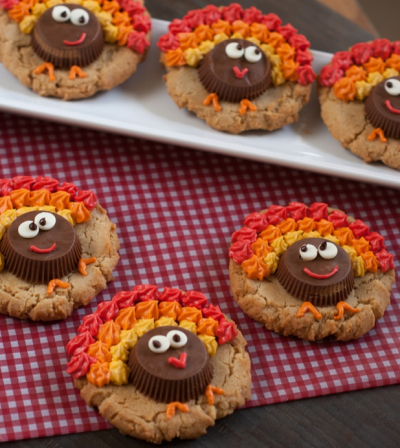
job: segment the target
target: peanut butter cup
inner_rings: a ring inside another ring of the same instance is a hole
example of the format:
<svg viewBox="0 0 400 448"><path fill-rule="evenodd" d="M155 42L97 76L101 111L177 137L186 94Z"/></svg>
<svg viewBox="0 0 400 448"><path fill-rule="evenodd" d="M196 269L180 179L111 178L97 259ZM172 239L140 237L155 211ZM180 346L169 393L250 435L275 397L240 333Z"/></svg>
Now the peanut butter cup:
<svg viewBox="0 0 400 448"><path fill-rule="evenodd" d="M200 81L208 92L217 94L220 101L239 102L244 99L252 100L260 95L269 88L271 77L271 67L268 59L260 47L247 40L241 39L228 39L216 45L214 49L205 56L198 71Z"/></svg>
<svg viewBox="0 0 400 448"><path fill-rule="evenodd" d="M195 334L183 328L172 326L163 326L153 329L142 336L131 351L128 364L131 370L130 377L133 384L140 392L156 401L168 403L178 401L183 403L197 398L205 392L206 388L211 382L213 375L213 368L208 354L203 343Z"/></svg>
<svg viewBox="0 0 400 448"><path fill-rule="evenodd" d="M46 62L52 63L56 67L68 69L74 66L84 67L89 65L95 61L102 53L104 46L104 42L103 31L100 23L94 13L80 5L67 3L54 6L45 11L38 21L34 29L32 36L32 46L37 55Z"/></svg>
<svg viewBox="0 0 400 448"><path fill-rule="evenodd" d="M0 251L4 256L6 269L16 276L29 283L46 283L53 279L59 279L72 272L77 268L82 252L81 244L73 227L64 217L53 213L40 211L34 211L23 214L12 222L1 243Z"/></svg>
<svg viewBox="0 0 400 448"><path fill-rule="evenodd" d="M354 276L350 258L344 249L331 241L320 238L308 238L296 242L289 247L280 260L277 272L277 279L286 291L293 296L301 300L310 302L317 306L329 306L334 305L340 301L344 301L353 289L354 285Z"/></svg>

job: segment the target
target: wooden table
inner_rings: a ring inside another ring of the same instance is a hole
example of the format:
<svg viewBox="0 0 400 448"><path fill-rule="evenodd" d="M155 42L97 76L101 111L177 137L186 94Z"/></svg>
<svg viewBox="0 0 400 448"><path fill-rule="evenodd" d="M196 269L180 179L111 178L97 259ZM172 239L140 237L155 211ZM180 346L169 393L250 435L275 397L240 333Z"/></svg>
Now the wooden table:
<svg viewBox="0 0 400 448"><path fill-rule="evenodd" d="M216 426L208 430L208 434L195 441L178 441L167 445L173 446L180 445L195 447L277 447L368 447L398 447L400 443L400 386L386 387L297 401L237 411L232 415L217 422ZM343 50L357 42L372 39L372 35L348 21L341 16L313 0L268 0L268 11L265 6L265 0L242 0L242 5L247 7L253 5L266 12L274 12L281 16L284 22L290 22L311 41L312 48L329 52ZM103 431L15 442L6 445L20 448L83 447L81 448L130 447L151 446L148 444L122 435L116 430ZM208 3L204 0L148 0L147 5L153 17L171 20L176 17L181 17L190 9L201 8ZM218 0L218 4L227 5L232 1Z"/></svg>

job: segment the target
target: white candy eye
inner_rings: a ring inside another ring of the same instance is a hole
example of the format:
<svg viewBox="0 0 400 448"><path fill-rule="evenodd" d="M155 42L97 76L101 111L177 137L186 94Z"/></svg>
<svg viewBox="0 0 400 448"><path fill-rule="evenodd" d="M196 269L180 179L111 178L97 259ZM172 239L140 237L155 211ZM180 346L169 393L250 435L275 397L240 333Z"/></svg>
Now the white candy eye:
<svg viewBox="0 0 400 448"><path fill-rule="evenodd" d="M385 87L386 92L391 95L396 96L400 94L400 81L395 79L388 79L385 83L384 87Z"/></svg>
<svg viewBox="0 0 400 448"><path fill-rule="evenodd" d="M186 334L181 331L177 330L173 330L169 332L168 331L167 337L170 343L171 347L175 348L179 348L185 346L187 342L188 339Z"/></svg>
<svg viewBox="0 0 400 448"><path fill-rule="evenodd" d="M157 335L152 337L149 341L149 348L152 352L157 353L163 353L167 351L170 347L170 343L169 339L165 336L159 335Z"/></svg>
<svg viewBox="0 0 400 448"><path fill-rule="evenodd" d="M35 216L34 222L40 229L41 230L50 230L54 227L56 223L56 219L54 215L50 213L44 212L42 212Z"/></svg>
<svg viewBox="0 0 400 448"><path fill-rule="evenodd" d="M331 259L335 258L338 252L337 246L331 242L325 241L319 246L318 251L321 257L325 259Z"/></svg>
<svg viewBox="0 0 400 448"><path fill-rule="evenodd" d="M225 51L227 56L232 59L237 59L241 58L244 54L245 51L241 44L237 42L232 42L227 45Z"/></svg>
<svg viewBox="0 0 400 448"><path fill-rule="evenodd" d="M21 223L18 228L18 234L23 238L33 238L37 236L40 230L38 226L32 221L26 221L22 223Z"/></svg>
<svg viewBox="0 0 400 448"><path fill-rule="evenodd" d="M246 60L251 63L255 63L260 61L262 57L262 54L261 49L255 46L250 46L245 49L244 55Z"/></svg>
<svg viewBox="0 0 400 448"><path fill-rule="evenodd" d="M83 26L88 24L90 20L90 17L87 11L83 9L77 8L79 9L74 9L71 13L71 21L74 25L79 26Z"/></svg>
<svg viewBox="0 0 400 448"><path fill-rule="evenodd" d="M55 21L60 22L65 22L69 20L71 15L71 11L68 7L61 5L59 5L54 7L52 13L52 17Z"/></svg>
<svg viewBox="0 0 400 448"><path fill-rule="evenodd" d="M318 251L316 247L314 245L310 244L303 244L299 250L300 258L305 261L310 261L314 260L317 256L318 255Z"/></svg>

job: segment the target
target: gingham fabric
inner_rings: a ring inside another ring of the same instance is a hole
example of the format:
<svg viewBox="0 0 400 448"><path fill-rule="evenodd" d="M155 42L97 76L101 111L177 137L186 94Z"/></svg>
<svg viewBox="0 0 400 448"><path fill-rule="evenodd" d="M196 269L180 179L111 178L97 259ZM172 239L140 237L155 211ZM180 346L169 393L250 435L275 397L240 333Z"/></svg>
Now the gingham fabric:
<svg viewBox="0 0 400 448"><path fill-rule="evenodd" d="M78 310L66 321L49 324L26 322L0 315L0 441L97 430L111 427L96 411L88 407L73 386L73 379L65 372L68 359L65 346L76 333L82 317L94 311L99 301L110 300L118 291L131 289L135 284L144 283L202 291L238 324L246 339L253 366L252 396L249 407L400 382L399 364L400 300L398 289L393 290L391 303L384 317L369 334L354 342L340 343L325 340L315 344L274 334L247 317L232 300L229 287L228 250L232 232L241 227L245 216L273 204L285 205L290 201L312 202L321 201L355 215L385 237L388 251L395 254L396 270L400 265L400 195L397 191L359 183L165 145L0 114L0 141L1 177L10 178L17 175L50 175L62 181L74 181L80 189L93 189L113 221L117 223L121 247L121 259L115 271L115 281L87 307Z"/></svg>

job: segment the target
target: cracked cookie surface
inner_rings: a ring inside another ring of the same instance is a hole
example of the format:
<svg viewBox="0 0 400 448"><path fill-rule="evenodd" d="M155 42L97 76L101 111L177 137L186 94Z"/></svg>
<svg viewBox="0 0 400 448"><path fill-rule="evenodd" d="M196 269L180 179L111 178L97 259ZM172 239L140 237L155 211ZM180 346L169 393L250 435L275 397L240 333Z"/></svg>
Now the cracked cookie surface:
<svg viewBox="0 0 400 448"><path fill-rule="evenodd" d="M251 367L249 355L245 350L246 342L240 331L235 339L218 347L216 354L211 359L214 369L212 385L224 389L225 395L216 395L214 405L209 405L205 395L201 395L198 399L188 402L189 412L183 414L179 410L171 420L167 420L166 415L167 404L157 402L140 393L132 384L121 386L109 384L102 387L97 387L89 383L86 378L75 379L75 385L80 391L81 395L88 405L92 407L97 407L101 415L116 427L123 434L156 443L160 443L164 440L169 441L177 437L184 439L191 439L196 438L205 433L207 428L214 425L216 419L222 418L232 413L236 408L242 406L251 396Z"/></svg>
<svg viewBox="0 0 400 448"><path fill-rule="evenodd" d="M138 64L144 61L147 53L139 54L126 47L121 47L115 44L106 44L101 55L95 62L84 68L87 78L78 78L74 80L69 80L69 70L55 69L56 82L51 82L46 74L35 75L31 72L44 62L33 50L31 43L31 36L21 32L18 25L8 17L7 12L0 9L0 62L25 86L42 96L51 96L67 100L88 98L99 91L110 90L124 82L136 72ZM151 37L149 31L147 38Z"/></svg>
<svg viewBox="0 0 400 448"><path fill-rule="evenodd" d="M356 314L345 314L343 320L334 320L337 310L336 306L318 307L318 311L322 314L321 320L316 320L312 313L307 313L302 317L296 317L297 313L303 301L295 298L286 292L277 280L275 274L262 281L249 279L244 272L241 266L230 260L229 270L232 293L236 302L246 314L269 329L285 336L293 335L306 340L313 341L331 336L340 341L346 341L359 338L373 328L377 319L381 318L390 302L390 292L395 279L395 273L393 269L386 272L368 273L360 278L355 278L354 289L345 301L351 306L362 310Z"/></svg>
<svg viewBox="0 0 400 448"><path fill-rule="evenodd" d="M111 222L106 211L98 204L91 214L91 218L87 223L75 225L75 229L82 246L82 258L96 257L98 261L87 266L87 277L82 276L77 270L60 279L71 284L68 289L56 288L52 295L47 295L47 285L33 285L18 278L5 269L0 274L0 313L22 319L30 319L36 321L50 321L64 319L71 315L74 309L87 304L106 287L107 283L112 280L112 272L119 259L118 251L119 247L119 242L116 230L116 225Z"/></svg>
<svg viewBox="0 0 400 448"><path fill-rule="evenodd" d="M280 86L270 88L251 102L258 108L255 112L248 111L242 116L239 112L240 104L221 101L221 112L216 112L212 105L206 106L202 103L209 94L199 80L198 69L186 66L182 67L167 67L167 73L164 78L168 93L179 108L186 108L194 113L211 127L217 130L237 134L245 131L258 129L272 131L297 121L299 112L304 105L308 103L311 94L312 84L304 86L296 82L287 82ZM161 62L165 64L165 56L164 53L161 57Z"/></svg>
<svg viewBox="0 0 400 448"><path fill-rule="evenodd" d="M333 88L323 87L318 87L319 100L321 105L321 115L323 120L334 138L338 140L342 146L361 158L367 163L380 161L392 168L400 170L400 151L399 149L400 141L390 138L384 143L378 138L373 141L368 140L368 136L373 132L374 128L367 120L365 110L365 106L363 101L351 101L347 103L337 98L334 93Z"/></svg>

